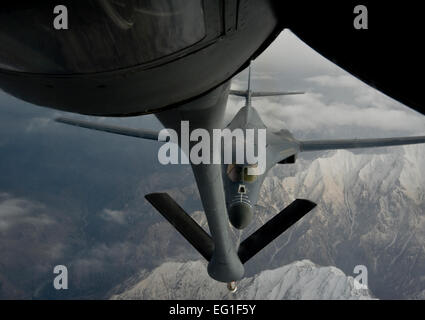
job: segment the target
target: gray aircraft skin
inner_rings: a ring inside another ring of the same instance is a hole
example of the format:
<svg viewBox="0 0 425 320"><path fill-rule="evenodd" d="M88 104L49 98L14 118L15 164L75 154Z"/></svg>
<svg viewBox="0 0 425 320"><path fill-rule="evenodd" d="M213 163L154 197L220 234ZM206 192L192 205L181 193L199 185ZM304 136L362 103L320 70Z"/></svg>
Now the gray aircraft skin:
<svg viewBox="0 0 425 320"><path fill-rule="evenodd" d="M86 115L105 116L132 116L153 113L179 106L202 95L227 82L236 74L247 67L250 61L266 49L282 30L282 21L275 12L279 1L267 0L93 0L78 1L66 0L59 3L68 7L69 21L69 30L55 30L53 26L53 8L57 5L56 1L29 1L17 0L0 7L0 88L12 95L37 105Z"/></svg>
<svg viewBox="0 0 425 320"><path fill-rule="evenodd" d="M254 165L247 163L214 164L191 164L210 231L209 235L193 221L166 193L146 194L146 199L209 261L208 272L212 278L227 283L239 280L244 276L244 263L314 208L315 204L307 200L297 199L238 246L231 241L229 221L235 228L243 229L252 221L260 189L268 170L277 164L294 163L298 152L337 149L360 148L425 143L425 137L347 140L299 141L286 130L274 132L266 128L252 104L253 97L294 94L298 92L254 92L250 87L245 91L230 91L230 80L267 48L284 27L284 20L278 13L282 0L155 0L113 1L105 0L69 1L65 0L61 3L69 8L70 30L54 30L52 22L52 9L56 3L49 1L32 1L23 5L8 3L0 12L0 88L18 98L37 105L80 114L100 116L131 116L153 113L165 127L180 132L181 121L189 121L191 130L202 128L211 132L215 129L267 129L266 171L258 175L247 175L246 170ZM60 118L56 121L81 127L139 138L158 140L158 132L145 129L131 129L78 120ZM228 125L223 122L229 94L245 97L246 104Z"/></svg>

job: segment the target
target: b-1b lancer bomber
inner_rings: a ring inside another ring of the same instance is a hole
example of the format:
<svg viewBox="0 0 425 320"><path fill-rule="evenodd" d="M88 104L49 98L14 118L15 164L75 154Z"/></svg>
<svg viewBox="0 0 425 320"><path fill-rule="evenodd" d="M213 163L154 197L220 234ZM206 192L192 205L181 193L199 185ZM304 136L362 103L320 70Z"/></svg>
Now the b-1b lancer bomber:
<svg viewBox="0 0 425 320"><path fill-rule="evenodd" d="M306 199L297 199L238 245L231 242L229 222L236 229L245 229L255 217L255 207L264 178L272 166L294 163L299 153L322 150L368 148L425 143L425 136L377 139L299 141L285 129L275 132L265 126L253 104L253 98L303 93L301 92L263 92L252 90L249 77L247 90L230 90L232 77L245 69L268 47L284 28L289 28L309 44L310 39L332 58L360 78L389 93L388 78L379 72L370 75L365 67L357 73L345 59L344 46L323 48L323 44L334 43L330 33L322 32L316 24L309 27L305 10L281 0L99 0L76 1L63 0L61 4L61 14L68 14L69 26L64 30L55 29L56 3L51 1L16 1L5 4L0 12L0 89L20 99L37 105L64 111L93 116L122 117L154 114L168 131L170 135L147 129L132 129L60 117L57 121L75 126L145 139L158 140L168 146L173 142L172 132L183 138L182 123L190 124L190 136L196 132L205 139L205 131L210 138L218 130L229 132L243 132L242 138L230 137L230 156L225 143L200 149L195 156L202 158L207 155L218 161L204 162L194 161L190 151L199 147L197 139L177 139L179 147L188 154L209 228L209 235L167 193L151 193L145 197L193 246L208 262L208 273L213 279L229 284L229 289L235 290L235 282L243 278L245 263L314 208L316 204ZM224 124L224 115L229 94L245 98L245 103L230 123ZM394 96L400 100L409 101L411 91L403 92L399 89ZM238 158L238 147L257 156L249 158L246 151Z"/></svg>

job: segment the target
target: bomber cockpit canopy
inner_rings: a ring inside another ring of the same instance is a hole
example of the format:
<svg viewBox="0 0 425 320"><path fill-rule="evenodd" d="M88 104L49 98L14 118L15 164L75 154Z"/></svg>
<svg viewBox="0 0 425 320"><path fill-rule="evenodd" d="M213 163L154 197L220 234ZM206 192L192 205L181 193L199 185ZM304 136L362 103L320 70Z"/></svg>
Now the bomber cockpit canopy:
<svg viewBox="0 0 425 320"><path fill-rule="evenodd" d="M259 166L256 164L250 165L243 164L245 165L232 164L228 164L226 170L226 174L229 179L233 182L246 182L251 183L256 181L258 177L258 175L253 175L248 174L248 168L256 168Z"/></svg>

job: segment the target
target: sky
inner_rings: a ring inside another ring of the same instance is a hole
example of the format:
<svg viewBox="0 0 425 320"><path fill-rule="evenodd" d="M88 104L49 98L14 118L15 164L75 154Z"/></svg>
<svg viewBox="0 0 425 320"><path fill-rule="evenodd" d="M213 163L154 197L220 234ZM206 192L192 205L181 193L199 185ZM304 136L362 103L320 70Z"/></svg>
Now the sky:
<svg viewBox="0 0 425 320"><path fill-rule="evenodd" d="M156 142L124 137L67 126L52 121L55 117L63 115L87 119L91 117L70 114L36 106L18 100L0 91L0 253L0 298L46 298L64 297L50 290L53 266L57 264L72 265L71 271L76 289L66 297L83 298L98 297L107 292L111 285L121 281L143 266L150 266L149 247L140 241L146 226L161 221L144 202L143 195L167 187L179 187L185 192L195 192L182 188L194 180L188 167L161 166L157 159L158 146ZM304 139L384 137L425 134L425 117L356 79L315 52L286 29L276 40L253 64L253 90L289 90L305 91L305 95L268 98L255 98L253 103L267 126L275 130L286 128L292 131L297 138ZM154 129L162 127L153 115L140 117L99 120L118 125ZM243 99L230 96L226 117L228 122L243 104ZM242 71L232 82L233 89L246 88L247 71Z"/></svg>
<svg viewBox="0 0 425 320"><path fill-rule="evenodd" d="M254 103L266 124L271 128L277 128L285 127L301 138L305 135L320 135L320 138L336 138L340 137L349 138L354 134L359 137L390 136L395 134L408 135L423 134L425 130L425 121L423 116L371 87L346 72L319 54L299 39L290 30L285 30L278 38L252 65L253 75L253 90L286 91L306 91L304 95L281 97L265 99L257 97ZM233 88L241 89L246 87L247 72L245 70L233 83ZM229 112L235 112L243 102L232 97L229 106Z"/></svg>

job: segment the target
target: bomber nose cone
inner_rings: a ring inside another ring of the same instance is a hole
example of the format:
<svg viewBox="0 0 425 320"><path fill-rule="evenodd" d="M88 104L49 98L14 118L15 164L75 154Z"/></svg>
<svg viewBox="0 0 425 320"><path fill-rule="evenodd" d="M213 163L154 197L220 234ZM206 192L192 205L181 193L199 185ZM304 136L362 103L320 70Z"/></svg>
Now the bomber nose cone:
<svg viewBox="0 0 425 320"><path fill-rule="evenodd" d="M234 204L230 207L229 212L229 218L231 223L235 228L239 229L243 229L247 226L248 226L252 219L253 215L253 211L251 207L247 204L240 202L241 203Z"/></svg>

